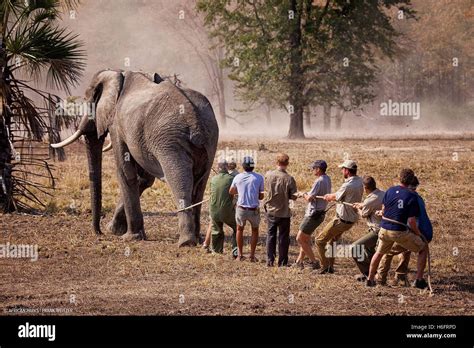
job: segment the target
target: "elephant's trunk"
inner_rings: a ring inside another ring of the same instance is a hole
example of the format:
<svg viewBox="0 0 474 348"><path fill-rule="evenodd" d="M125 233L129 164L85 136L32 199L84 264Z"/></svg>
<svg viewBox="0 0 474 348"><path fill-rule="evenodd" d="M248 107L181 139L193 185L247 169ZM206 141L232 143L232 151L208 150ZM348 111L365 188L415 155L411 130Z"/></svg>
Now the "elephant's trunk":
<svg viewBox="0 0 474 348"><path fill-rule="evenodd" d="M100 225L102 198L102 148L104 141L104 137L97 138L97 133L95 133L86 136L87 153L89 170L89 174L91 198L91 207L93 228L96 234L101 234Z"/></svg>

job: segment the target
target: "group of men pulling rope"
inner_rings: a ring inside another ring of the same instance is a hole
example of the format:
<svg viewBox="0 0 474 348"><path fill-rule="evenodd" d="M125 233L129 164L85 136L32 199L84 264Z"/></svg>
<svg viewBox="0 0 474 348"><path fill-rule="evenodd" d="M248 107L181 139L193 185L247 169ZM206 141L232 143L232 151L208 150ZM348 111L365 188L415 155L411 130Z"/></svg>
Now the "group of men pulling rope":
<svg viewBox="0 0 474 348"><path fill-rule="evenodd" d="M258 239L260 220L260 201L263 200L263 209L267 224L267 266L274 266L278 249L277 266L289 266L288 253L290 243L291 201L302 197L308 204L296 238L300 248L298 257L291 267L302 268L307 267L322 274L335 273L334 262L338 254L338 241L345 231L350 230L361 217L367 220L368 232L349 246L350 253L360 272L355 278L370 287L380 284L385 285L393 257L399 254L400 258L393 283L408 286L408 268L411 252L418 253L416 280L412 285L421 289L431 287L423 278L429 251L428 243L432 240L432 226L426 211L424 201L416 191L419 183L412 169L402 169L399 177L400 183L385 192L377 188L375 179L370 176L357 176L357 163L351 159L339 165L345 180L336 192L332 193L330 177L326 173L328 166L324 160L316 160L309 167L316 178L309 192L298 192L295 179L287 173L290 158L287 154L279 153L276 158L276 169L266 173L265 178L254 171L255 163L251 157L244 157L242 164L243 172L239 173L233 160L219 159L218 172L210 181L210 214L211 222L203 247L212 252L222 253L224 248L224 224L232 228L232 253L234 258L241 261L245 259L243 252L243 234L247 222L251 224L250 261L257 262L255 252ZM315 239L317 258L312 248L311 235L325 220L329 202L336 202L336 215L324 226ZM361 201L365 190L366 198Z"/></svg>

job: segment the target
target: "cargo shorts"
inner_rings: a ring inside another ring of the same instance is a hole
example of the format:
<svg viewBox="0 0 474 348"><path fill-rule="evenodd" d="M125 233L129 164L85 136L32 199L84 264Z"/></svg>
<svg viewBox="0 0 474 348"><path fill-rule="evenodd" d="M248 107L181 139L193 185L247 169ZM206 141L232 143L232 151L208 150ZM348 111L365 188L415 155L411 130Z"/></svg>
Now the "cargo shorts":
<svg viewBox="0 0 474 348"><path fill-rule="evenodd" d="M237 205L236 210L235 219L238 226L242 226L245 227L247 221L249 221L251 225L252 228L258 228L260 223L260 211L258 208L254 210L249 210L243 209Z"/></svg>
<svg viewBox="0 0 474 348"><path fill-rule="evenodd" d="M314 216L305 216L302 221L300 225L299 230L308 235L311 235L322 222L324 221L325 217L325 212L322 212Z"/></svg>
<svg viewBox="0 0 474 348"><path fill-rule="evenodd" d="M377 252L384 255L390 252L394 243L396 243L408 250L418 253L425 248L427 244L423 241L421 237L409 231L401 231L387 230L381 227L379 234L379 236L377 248Z"/></svg>

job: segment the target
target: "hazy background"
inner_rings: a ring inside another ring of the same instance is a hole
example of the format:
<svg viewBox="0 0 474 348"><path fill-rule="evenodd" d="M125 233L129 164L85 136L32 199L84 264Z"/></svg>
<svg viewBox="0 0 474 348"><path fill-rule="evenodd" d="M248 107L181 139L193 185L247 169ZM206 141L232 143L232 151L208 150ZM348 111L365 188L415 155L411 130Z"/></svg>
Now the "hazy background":
<svg viewBox="0 0 474 348"><path fill-rule="evenodd" d="M178 30L184 24L177 10L181 3L193 3L193 0L182 1L162 0L83 0L76 11L64 15L63 21L66 27L79 35L84 42L87 53L87 66L81 85L74 89L71 94L81 96L94 73L99 70L107 68L151 72L157 72L162 75L170 75L177 74L184 85L199 91L208 97L217 113L217 97L213 92L205 67L194 49ZM316 108L311 119L311 128L305 127L306 136L332 136L339 134L354 136L383 136L389 132L391 136L395 134L420 133L468 133L474 131L473 112L474 104L473 93L470 89L470 101L461 108L447 108L442 102L420 101L421 113L419 121L406 117L379 117L380 100L376 100L373 105L367 107L362 116L355 116L349 113L344 116L341 129L336 131L333 124L330 131L322 131L322 108ZM284 136L288 132L289 118L286 112L276 109L271 111L271 124L267 123L261 109L245 114L235 112L243 105L234 97L232 81L226 80L225 88L226 108L228 114L239 119L241 124L229 119L226 129L221 129L222 135L250 135L254 134ZM460 56L462 64L472 64L472 60L466 59ZM426 0L419 15L424 16L423 11L427 11ZM193 38L189 31L185 33L192 42ZM443 29L432 27L434 31ZM386 62L387 66L394 63Z"/></svg>

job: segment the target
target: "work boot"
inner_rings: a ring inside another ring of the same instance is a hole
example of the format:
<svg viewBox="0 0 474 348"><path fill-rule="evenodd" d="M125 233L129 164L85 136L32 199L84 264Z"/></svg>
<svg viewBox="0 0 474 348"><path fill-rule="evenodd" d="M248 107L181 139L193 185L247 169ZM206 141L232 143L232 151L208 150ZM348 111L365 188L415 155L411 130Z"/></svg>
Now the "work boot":
<svg viewBox="0 0 474 348"><path fill-rule="evenodd" d="M413 282L413 286L419 289L424 289L428 287L428 285L426 281L422 278L423 279L416 279L414 283Z"/></svg>
<svg viewBox="0 0 474 348"><path fill-rule="evenodd" d="M321 271L320 274L333 274L334 272L334 271L333 267L330 266L326 268Z"/></svg>
<svg viewBox="0 0 474 348"><path fill-rule="evenodd" d="M385 275L385 277L381 277L377 272L375 279L379 285L386 286L387 284L387 279Z"/></svg>
<svg viewBox="0 0 474 348"><path fill-rule="evenodd" d="M396 275L396 277L392 280L390 285L396 287L398 286L407 287L409 286L409 284L407 276L403 274L404 275Z"/></svg>
<svg viewBox="0 0 474 348"><path fill-rule="evenodd" d="M310 261L309 266L311 270L316 270L321 268L320 262L317 260L313 261L315 262L311 262Z"/></svg>
<svg viewBox="0 0 474 348"><path fill-rule="evenodd" d="M366 285L368 287L375 287L376 285L376 281L374 280L368 280L367 278Z"/></svg>

